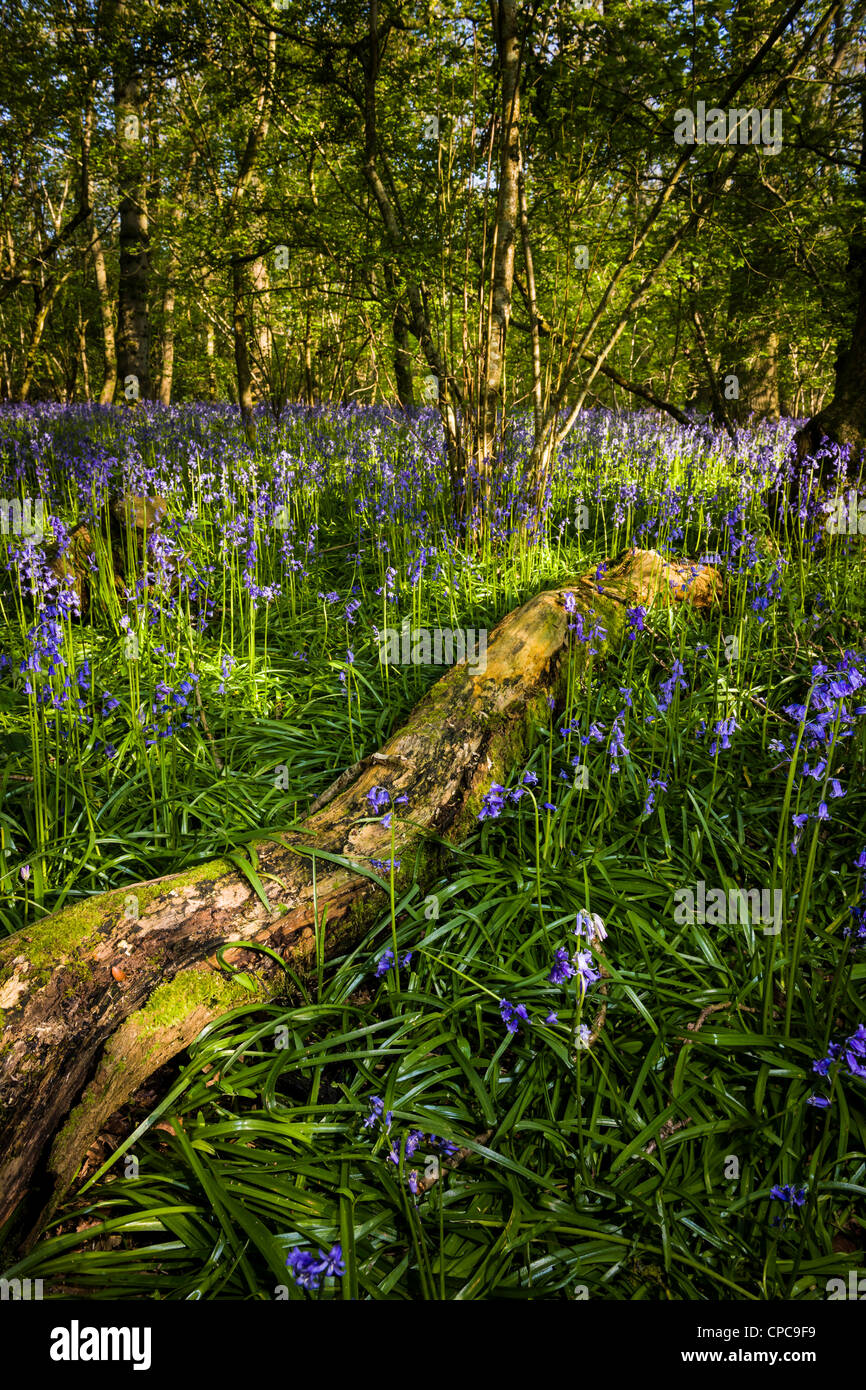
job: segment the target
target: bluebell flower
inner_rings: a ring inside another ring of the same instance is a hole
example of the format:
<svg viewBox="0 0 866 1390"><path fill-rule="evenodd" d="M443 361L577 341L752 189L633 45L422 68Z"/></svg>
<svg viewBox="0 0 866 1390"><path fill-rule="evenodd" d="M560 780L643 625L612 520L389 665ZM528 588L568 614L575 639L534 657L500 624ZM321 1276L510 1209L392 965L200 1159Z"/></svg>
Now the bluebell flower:
<svg viewBox="0 0 866 1390"><path fill-rule="evenodd" d="M326 1253L320 1249L317 1257L310 1252L294 1247L287 1258L286 1263L298 1285L310 1291L319 1291L322 1279L326 1277L339 1277L345 1274L345 1266L342 1255L341 1245L336 1244Z"/></svg>
<svg viewBox="0 0 866 1390"><path fill-rule="evenodd" d="M770 1190L770 1198L795 1207L802 1207L806 1200L806 1188L796 1188L789 1183L783 1186L775 1185Z"/></svg>
<svg viewBox="0 0 866 1390"><path fill-rule="evenodd" d="M521 1020L529 1023L528 1012L523 1004L514 1005L504 998L500 1002L500 1011L502 1019L509 1033L514 1034L518 1033Z"/></svg>
<svg viewBox="0 0 866 1390"><path fill-rule="evenodd" d="M412 1157L417 1150L419 1146L424 1140L424 1132L419 1130L413 1129L408 1134L405 1145L405 1152L407 1157Z"/></svg>
<svg viewBox="0 0 866 1390"><path fill-rule="evenodd" d="M608 935L604 922L598 914L591 914L585 909L580 909L576 916L576 922L573 932L577 937L585 936L590 945L595 941L604 941Z"/></svg>
<svg viewBox="0 0 866 1390"><path fill-rule="evenodd" d="M379 1096L373 1096L369 1098L370 1113L363 1123L365 1127L373 1127L384 1112L384 1102Z"/></svg>
<svg viewBox="0 0 866 1390"><path fill-rule="evenodd" d="M500 784L492 783L490 790L482 797L482 808L478 816L479 821L498 818L504 806L504 789Z"/></svg>
<svg viewBox="0 0 866 1390"><path fill-rule="evenodd" d="M366 798L370 805L372 812L376 814L385 809L390 803L390 795L385 787L374 785L366 794Z"/></svg>
<svg viewBox="0 0 866 1390"><path fill-rule="evenodd" d="M591 955L589 951L577 952L575 959L577 974L580 980L582 990L585 992L589 985L595 982L600 978L600 974L594 969Z"/></svg>
<svg viewBox="0 0 866 1390"><path fill-rule="evenodd" d="M550 982L554 984L563 983L576 974L575 969L570 960L568 950L564 947L556 949L554 964L547 977Z"/></svg>

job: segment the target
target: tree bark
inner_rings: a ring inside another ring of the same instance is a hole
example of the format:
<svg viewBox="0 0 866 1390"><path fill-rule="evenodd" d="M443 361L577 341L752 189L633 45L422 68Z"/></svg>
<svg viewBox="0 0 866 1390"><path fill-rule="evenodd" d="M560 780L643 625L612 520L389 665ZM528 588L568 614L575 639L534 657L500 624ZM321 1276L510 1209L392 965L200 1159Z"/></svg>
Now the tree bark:
<svg viewBox="0 0 866 1390"><path fill-rule="evenodd" d="M799 466L806 457L817 453L824 437L837 444L850 447L852 463L862 465L866 459L866 231L862 218L851 236L847 269L847 277L854 304L854 316L849 342L840 344L835 364L835 386L832 400L795 435L796 460ZM866 85L860 95L863 130L857 185L862 207L866 213Z"/></svg>
<svg viewBox="0 0 866 1390"><path fill-rule="evenodd" d="M175 320L176 288L175 279L179 264L179 257L177 251L173 250L170 255L166 273L167 277L163 295L162 363L158 396L160 403L170 407L173 381L175 348Z"/></svg>
<svg viewBox="0 0 866 1390"><path fill-rule="evenodd" d="M17 397L23 404L28 401L32 385L38 352L44 330L57 290L56 284L50 280L44 285L33 285L34 304L30 332L23 370L24 375Z"/></svg>
<svg viewBox="0 0 866 1390"><path fill-rule="evenodd" d="M150 327L149 304L150 268L149 230L146 198L147 174L142 122L140 66L132 38L128 37L119 45L113 73L116 132L118 145L118 184L120 199L117 365L120 385L128 399L149 399L151 394L150 371ZM128 33L135 20L127 0L117 0L113 18L119 33Z"/></svg>
<svg viewBox="0 0 866 1390"><path fill-rule="evenodd" d="M270 279L267 262L264 257L258 257L253 263L251 276L253 319L255 325L256 360L254 371L261 384L261 395L270 399L272 406L278 391L274 369L274 340L271 325L270 296Z"/></svg>
<svg viewBox="0 0 866 1390"><path fill-rule="evenodd" d="M158 394L160 404L170 407L174 373L176 297L180 258L179 248L176 239L170 248L163 291L162 312L162 360ZM171 219L176 237L182 223L182 210L185 205L196 160L197 153L193 152L180 187L178 200L173 209Z"/></svg>
<svg viewBox="0 0 866 1390"><path fill-rule="evenodd" d="M384 275L387 292L393 306L392 319L392 327L394 350L393 363L399 404L405 409L411 409L414 405L414 393L412 367L412 353L409 338L410 322L404 306L400 299L398 281L394 266L386 260L384 266Z"/></svg>
<svg viewBox="0 0 866 1390"><path fill-rule="evenodd" d="M483 376L479 406L480 424L476 463L481 481L481 492L486 504L499 414L501 410L507 336L511 315L518 222L520 172L520 147L519 142L521 53L517 30L517 5L515 0L490 0L498 55L501 87L500 128L500 153L490 306L486 327Z"/></svg>
<svg viewBox="0 0 866 1390"><path fill-rule="evenodd" d="M232 258L232 321L239 407L246 438L252 447L257 442L253 411L252 371L246 325L245 303L250 290L250 262L259 259L254 255L246 255L236 252ZM270 130L272 87L276 48L276 32L269 28L267 40L267 62L257 96L254 120L247 137L229 207L229 223L231 231L237 227L242 207L246 205L246 196L255 179L255 162ZM252 321L255 325L255 305L253 300Z"/></svg>
<svg viewBox="0 0 866 1390"><path fill-rule="evenodd" d="M256 441L256 433L253 409L252 373L247 334L245 303L248 287L247 262L237 256L232 262L232 322L239 409L244 430L248 443L254 448Z"/></svg>
<svg viewBox="0 0 866 1390"><path fill-rule="evenodd" d="M103 343L103 380L100 392L99 403L108 406L113 402L117 380L117 360L114 313L114 306L109 285L104 248L94 212L95 194L91 162L92 133L94 113L93 100L93 87L89 89L83 127L82 158L82 201L88 212L88 222L90 246L98 297Z"/></svg>
<svg viewBox="0 0 866 1390"><path fill-rule="evenodd" d="M74 1181L82 1157L108 1118L157 1067L190 1044L205 1025L237 1006L268 998L286 984L282 964L246 943L277 952L298 970L313 966L318 934L326 954L343 949L362 934L370 913L388 908L387 883L370 861L400 861L396 885L430 881L442 850L431 845L431 836L458 841L475 822L482 796L494 780L505 781L527 752L536 718L547 718L547 700L564 698L570 662L585 677L588 646L570 642L563 587L542 593L505 617L490 634L483 674L463 661L437 682L384 747L345 772L311 809L302 826L254 846L250 853L261 895L235 860L220 859L180 874L94 896L23 930L0 946L0 1003L5 1023L0 1051L0 1227L14 1215L17 1234L23 1227L21 1205L29 1190L38 1207L53 1189L50 1210ZM721 598L721 579L711 568L665 561L654 551L632 551L615 559L599 594L594 572L570 584L580 611L605 626L602 657L625 637L625 605L687 601L704 610ZM376 783L409 801L394 817L394 834L372 815L365 796ZM226 964L244 970L252 994L222 969Z"/></svg>

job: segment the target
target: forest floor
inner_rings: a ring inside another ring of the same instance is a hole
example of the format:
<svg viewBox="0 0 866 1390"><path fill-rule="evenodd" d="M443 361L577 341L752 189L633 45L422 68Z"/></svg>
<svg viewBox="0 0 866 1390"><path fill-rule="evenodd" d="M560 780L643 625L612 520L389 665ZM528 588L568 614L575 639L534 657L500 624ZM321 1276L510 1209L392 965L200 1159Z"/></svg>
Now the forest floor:
<svg viewBox="0 0 866 1390"><path fill-rule="evenodd" d="M631 546L717 564L725 584L720 607L629 608L627 638L533 726L529 753L488 789L469 835L447 850L433 884L406 878L357 944L296 981L291 997L252 1002L219 1020L102 1136L73 1195L35 1246L5 1274L44 1279L48 1295L99 1298L826 1299L829 1282L863 1266L866 1183L866 670L864 553L854 499L828 516L816 498L772 527L772 482L785 457L795 422L729 438L639 415L588 414L564 449L540 526L526 535L526 423L515 419L498 473L492 527L471 552L449 501L437 415L335 407L262 419L251 451L228 407L121 410L47 407L7 408L0 416L0 494L43 501L0 538L0 789L0 934L10 935L89 895L192 867L297 821L342 770L380 747L464 645L482 662L481 634L537 592L568 583ZM577 622L574 638L591 649L599 634ZM411 817L411 800L370 810ZM163 498L149 509L109 500Z"/></svg>

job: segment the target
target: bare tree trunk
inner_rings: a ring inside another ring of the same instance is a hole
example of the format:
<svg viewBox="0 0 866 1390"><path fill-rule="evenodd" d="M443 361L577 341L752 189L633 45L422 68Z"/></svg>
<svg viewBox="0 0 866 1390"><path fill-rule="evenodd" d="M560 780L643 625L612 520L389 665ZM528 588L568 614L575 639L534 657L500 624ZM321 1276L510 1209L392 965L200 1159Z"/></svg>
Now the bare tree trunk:
<svg viewBox="0 0 866 1390"><path fill-rule="evenodd" d="M779 389L779 340L772 326L779 320L777 254L772 241L771 196L760 161L745 161L736 167L725 203L732 209L728 230L733 240L741 237L749 247L748 254L732 270L729 288L726 333L715 336L720 345L720 369L737 377L738 397L729 400L720 418L743 422L752 415L760 419L778 420L780 412ZM747 60L763 37L766 10L761 0L740 0L731 16L730 38L732 59L738 65Z"/></svg>
<svg viewBox="0 0 866 1390"><path fill-rule="evenodd" d="M83 318L79 303L78 308L77 323L78 345L78 359L82 375L83 391L85 401L89 401L91 397L89 369L87 357L87 325L88 321Z"/></svg>
<svg viewBox="0 0 866 1390"><path fill-rule="evenodd" d="M258 378L261 396L267 396L273 402L276 386L274 378L274 345L270 319L270 278L267 263L264 257L259 257L252 263L251 282L251 300L253 320L255 326L254 339L256 346L256 360L253 371L254 378Z"/></svg>
<svg viewBox="0 0 866 1390"><path fill-rule="evenodd" d="M311 408L315 403L316 387L312 357L310 332L311 326L311 311L308 305L306 310L303 348L304 370L305 402Z"/></svg>
<svg viewBox="0 0 866 1390"><path fill-rule="evenodd" d="M128 36L120 43L114 65L114 96L118 159L118 184L120 200L117 362L121 386L128 399L149 399L151 394L149 293L150 277L149 227L146 203L147 167L141 104L141 71L130 32L136 14L129 0L116 0L114 19L117 32Z"/></svg>
<svg viewBox="0 0 866 1390"><path fill-rule="evenodd" d="M381 750L348 769L311 809L303 830L254 845L250 856L262 894L235 861L218 860L184 873L102 894L52 915L0 944L0 1001L4 1022L0 1061L0 1227L13 1215L38 1174L54 1184L56 1202L72 1183L83 1155L108 1118L157 1067L190 1044L205 1025L237 1005L268 997L287 984L281 965L271 956L236 943L274 950L300 970L313 967L317 931L323 935L325 953L343 949L363 932L364 912L387 909L388 884L368 867L377 860L399 859L398 892L415 878L427 882L439 864L430 837L460 839L477 818L482 797L496 779L504 782L526 751L534 719L548 716L548 700L563 700L572 661L581 679L592 661L584 644L571 642L563 588L540 594L504 618L490 635L483 672L464 662L453 667L420 702L401 729ZM627 605L686 601L707 609L721 598L721 582L715 570L665 561L654 551L633 551L614 560L600 595L594 572L568 585L582 614L599 617L607 635L599 650L606 654L625 638ZM375 784L386 785L392 798L410 798L393 831L371 816L367 795ZM252 994L221 972L226 965L244 969ZM37 1166L51 1145L46 1172Z"/></svg>
<svg viewBox="0 0 866 1390"><path fill-rule="evenodd" d="M397 280L392 265L386 261L384 269L386 287L393 303L392 328L394 347L393 363L399 403L405 409L411 409L414 404L414 392L412 366L412 353L409 338L409 320L404 306L398 296Z"/></svg>
<svg viewBox="0 0 866 1390"><path fill-rule="evenodd" d="M490 5L499 62L501 91L499 183L497 197L490 304L485 333L484 364L479 403L479 435L475 460L479 475L481 496L487 504L490 485L490 469L497 442L497 419L502 410L502 388L505 366L506 342L511 313L519 206L520 160L519 130L521 53L517 30L517 0L492 0Z"/></svg>
<svg viewBox="0 0 866 1390"><path fill-rule="evenodd" d="M232 322L239 408L246 437L251 445L255 445L256 435L253 412L252 372L247 335L245 305L249 289L249 262L256 257L238 255L232 257ZM255 182L255 160L269 132L273 77L276 49L276 32L268 29L267 64L257 96L255 114L240 161L229 210L230 221L236 223L250 186Z"/></svg>
<svg viewBox="0 0 866 1390"><path fill-rule="evenodd" d="M114 306L109 286L103 244L96 222L94 185L90 160L93 119L93 89L90 88L84 122L82 158L82 196L85 204L90 210L88 222L91 254L97 291L103 342L103 380L100 392L99 403L104 405L111 404L114 398L117 380L117 359L115 335Z"/></svg>
<svg viewBox="0 0 866 1390"><path fill-rule="evenodd" d="M29 337L25 357L22 382L18 395L20 401L27 403L33 382L36 359L47 319L56 293L56 286L49 280L45 286L33 285L34 304Z"/></svg>
<svg viewBox="0 0 866 1390"><path fill-rule="evenodd" d="M179 262L178 254L173 251L170 256L166 272L167 278L163 296L162 316L163 320L162 347L162 363L158 396L159 402L165 406L170 406L173 380L175 341L175 306L176 298L175 279Z"/></svg>
<svg viewBox="0 0 866 1390"><path fill-rule="evenodd" d="M725 401L720 388L718 376L718 365L712 360L701 315L696 306L692 304L691 317L699 349L704 365L715 418L721 423L732 440L736 440L736 433L730 421Z"/></svg>
<svg viewBox="0 0 866 1390"><path fill-rule="evenodd" d="M832 400L811 419L795 437L796 459L801 463L806 456L817 452L824 436L837 444L850 447L853 462L866 461L866 231L861 218L851 237L847 267L847 278L854 306L853 322L848 342L840 344L835 363L835 386ZM866 85L861 92L862 138L857 183L857 191L862 210L866 212Z"/></svg>
<svg viewBox="0 0 866 1390"><path fill-rule="evenodd" d="M171 248L167 265L162 308L163 329L162 338L162 362L158 398L163 405L169 406L171 402L175 349L176 282L180 264L179 252L175 243ZM176 231L182 223L182 214L188 193L196 158L194 151L179 190L179 196L173 207L172 220Z"/></svg>
<svg viewBox="0 0 866 1390"><path fill-rule="evenodd" d="M253 447L257 441L253 410L254 402L252 387L252 373L249 355L245 305L248 288L247 281L247 262L237 256L232 263L232 322L239 409L245 434L249 444Z"/></svg>

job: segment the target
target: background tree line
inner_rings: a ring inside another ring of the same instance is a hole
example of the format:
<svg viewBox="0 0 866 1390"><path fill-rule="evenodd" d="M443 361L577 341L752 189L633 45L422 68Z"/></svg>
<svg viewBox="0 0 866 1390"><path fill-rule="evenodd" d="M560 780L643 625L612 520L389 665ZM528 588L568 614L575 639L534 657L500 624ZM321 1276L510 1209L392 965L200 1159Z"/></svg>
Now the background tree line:
<svg viewBox="0 0 866 1390"><path fill-rule="evenodd" d="M693 405L730 429L752 416L810 416L862 380L864 328L864 0L667 4L649 0L558 0L554 3L245 0L32 0L3 12L0 76L0 398L13 401L234 400L253 434L253 407L302 400L439 402L455 468L483 473L507 408L533 412L536 468L543 477L557 438L585 405L651 403L677 416ZM674 112L705 106L782 110L785 136L778 154L751 144L676 145Z"/></svg>

